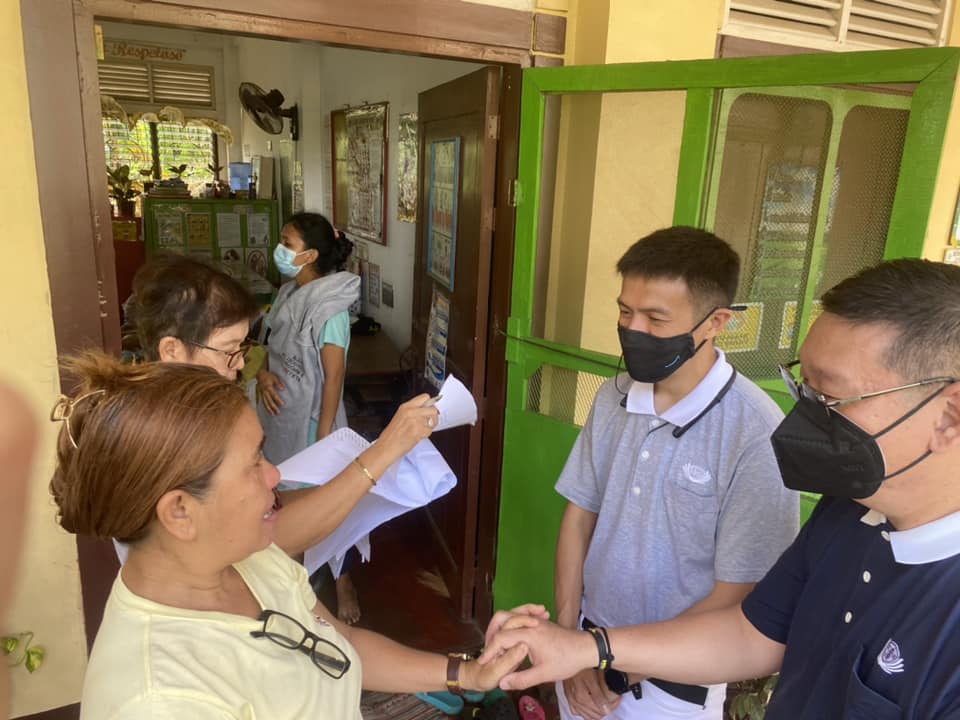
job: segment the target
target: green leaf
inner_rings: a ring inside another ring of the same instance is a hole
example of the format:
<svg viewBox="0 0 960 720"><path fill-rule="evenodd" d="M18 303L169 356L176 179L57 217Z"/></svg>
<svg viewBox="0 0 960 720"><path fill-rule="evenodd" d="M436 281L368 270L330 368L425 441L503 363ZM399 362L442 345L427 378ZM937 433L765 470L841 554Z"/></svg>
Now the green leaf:
<svg viewBox="0 0 960 720"><path fill-rule="evenodd" d="M3 636L0 640L0 648L5 655L11 655L17 648L20 640L18 636Z"/></svg>
<svg viewBox="0 0 960 720"><path fill-rule="evenodd" d="M27 649L25 656L25 666L28 672L32 673L39 669L45 658L45 652L44 647L34 646Z"/></svg>

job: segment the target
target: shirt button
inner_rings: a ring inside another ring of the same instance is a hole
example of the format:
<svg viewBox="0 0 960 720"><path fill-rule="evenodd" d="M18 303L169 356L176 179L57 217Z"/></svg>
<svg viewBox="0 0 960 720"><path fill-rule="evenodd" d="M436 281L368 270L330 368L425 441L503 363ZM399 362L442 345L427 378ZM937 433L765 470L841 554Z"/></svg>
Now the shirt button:
<svg viewBox="0 0 960 720"><path fill-rule="evenodd" d="M639 496L641 493L641 488L635 485L632 489L633 494Z"/></svg>
<svg viewBox="0 0 960 720"><path fill-rule="evenodd" d="M844 618L844 622L848 624L852 621L853 616L852 612L848 612L845 614Z"/></svg>
<svg viewBox="0 0 960 720"><path fill-rule="evenodd" d="M648 459L650 455L649 451L645 450L641 452L640 456L642 460L646 460Z"/></svg>
<svg viewBox="0 0 960 720"><path fill-rule="evenodd" d="M888 531L884 530L881 533L882 538L887 541L890 541L890 535Z"/></svg>
<svg viewBox="0 0 960 720"><path fill-rule="evenodd" d="M868 583L870 582L872 577L870 572L868 571L864 571L862 575L862 578L864 583Z"/></svg>

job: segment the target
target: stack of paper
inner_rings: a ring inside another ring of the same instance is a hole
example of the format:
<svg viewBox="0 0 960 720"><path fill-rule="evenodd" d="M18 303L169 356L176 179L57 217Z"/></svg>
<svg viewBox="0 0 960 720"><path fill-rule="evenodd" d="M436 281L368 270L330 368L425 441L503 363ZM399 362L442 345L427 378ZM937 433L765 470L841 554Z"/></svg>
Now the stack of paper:
<svg viewBox="0 0 960 720"><path fill-rule="evenodd" d="M347 551L355 544L365 561L370 558L369 532L383 523L412 509L424 506L448 492L458 483L454 473L432 443L425 439L395 465L391 466L336 530L324 540L306 551L304 563L311 574L328 561L335 577L339 575ZM284 482L306 485L323 485L344 470L370 443L348 428L343 428L307 448L278 466Z"/></svg>

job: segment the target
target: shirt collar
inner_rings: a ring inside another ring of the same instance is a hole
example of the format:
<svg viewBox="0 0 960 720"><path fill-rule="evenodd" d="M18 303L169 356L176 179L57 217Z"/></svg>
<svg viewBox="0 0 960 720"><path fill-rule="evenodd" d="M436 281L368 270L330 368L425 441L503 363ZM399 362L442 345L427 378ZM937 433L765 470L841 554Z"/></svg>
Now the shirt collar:
<svg viewBox="0 0 960 720"><path fill-rule="evenodd" d="M709 371L693 390L675 404L660 414L656 412L654 402L654 384L633 381L626 398L626 410L630 413L655 416L666 422L678 427L683 427L699 416L723 389L734 371L733 367L726 361L724 352L716 347L717 358Z"/></svg>
<svg viewBox="0 0 960 720"><path fill-rule="evenodd" d="M894 558L899 564L916 565L936 562L960 554L960 511L911 529L903 531L890 531L889 535ZM861 522L874 527L886 522L886 517L875 510L870 510L861 517Z"/></svg>

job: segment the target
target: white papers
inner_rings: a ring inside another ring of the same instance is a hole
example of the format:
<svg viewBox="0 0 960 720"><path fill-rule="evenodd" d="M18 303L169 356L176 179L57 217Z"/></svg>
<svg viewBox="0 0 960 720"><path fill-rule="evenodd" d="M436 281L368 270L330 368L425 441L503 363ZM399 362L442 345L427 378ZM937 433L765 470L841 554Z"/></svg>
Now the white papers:
<svg viewBox="0 0 960 720"><path fill-rule="evenodd" d="M429 440L423 440L403 458L388 469L370 492L365 495L340 526L324 540L306 551L304 563L311 574L328 561L335 577L339 575L346 552L355 544L365 561L370 559L370 549L367 536L370 531L387 521L412 509L424 506L447 493L456 485L457 479L447 463ZM307 448L278 466L284 482L323 485L337 475L371 444L350 429L343 428Z"/></svg>
<svg viewBox="0 0 960 720"><path fill-rule="evenodd" d="M469 424L474 426L478 417L478 411L476 403L470 391L457 379L450 374L440 388L438 393L440 397L435 406L439 412L439 420L434 432Z"/></svg>

